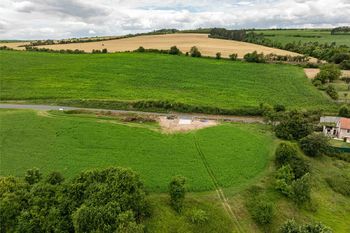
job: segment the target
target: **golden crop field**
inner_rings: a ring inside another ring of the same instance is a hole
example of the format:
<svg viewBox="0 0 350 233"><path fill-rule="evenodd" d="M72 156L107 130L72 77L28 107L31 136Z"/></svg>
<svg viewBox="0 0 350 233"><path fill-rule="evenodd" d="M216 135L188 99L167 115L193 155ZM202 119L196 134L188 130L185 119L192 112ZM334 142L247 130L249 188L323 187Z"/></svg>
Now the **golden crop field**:
<svg viewBox="0 0 350 233"><path fill-rule="evenodd" d="M168 49L175 44L183 53L189 51L192 46L197 46L204 56L214 56L217 52L221 53L223 57L227 57L233 53L237 53L238 57L242 58L247 53L255 51L262 52L265 54L272 53L280 55L290 55L295 56L299 54L279 49L248 43L237 41L208 38L207 34L176 33L178 34L154 35L140 36L129 38L104 41L94 42L63 44L37 46L43 48L47 48L60 50L61 49L76 49L83 50L90 53L94 49L100 49L107 48L109 52L114 52L131 51L136 49L141 46L147 49Z"/></svg>
<svg viewBox="0 0 350 233"><path fill-rule="evenodd" d="M13 49L20 50L25 50L25 47L18 47L20 46L29 44L29 42L10 42L8 43L0 43L0 47L2 46L6 46Z"/></svg>

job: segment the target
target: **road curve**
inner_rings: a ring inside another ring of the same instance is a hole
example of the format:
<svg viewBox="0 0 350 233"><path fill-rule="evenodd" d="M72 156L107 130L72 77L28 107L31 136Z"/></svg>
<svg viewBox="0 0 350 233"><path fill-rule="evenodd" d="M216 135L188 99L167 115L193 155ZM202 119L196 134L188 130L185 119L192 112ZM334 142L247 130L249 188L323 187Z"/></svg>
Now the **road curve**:
<svg viewBox="0 0 350 233"><path fill-rule="evenodd" d="M65 106L43 105L21 104L0 103L0 109L26 109L43 111L56 110L79 110L104 112L121 113L132 113L137 114L148 115L165 116L174 115L178 117L188 117L201 119L214 120L221 120L234 122L251 123L264 123L263 119L260 117L238 116L216 115L183 113L168 113L150 112L123 110L106 109L88 108L73 107Z"/></svg>

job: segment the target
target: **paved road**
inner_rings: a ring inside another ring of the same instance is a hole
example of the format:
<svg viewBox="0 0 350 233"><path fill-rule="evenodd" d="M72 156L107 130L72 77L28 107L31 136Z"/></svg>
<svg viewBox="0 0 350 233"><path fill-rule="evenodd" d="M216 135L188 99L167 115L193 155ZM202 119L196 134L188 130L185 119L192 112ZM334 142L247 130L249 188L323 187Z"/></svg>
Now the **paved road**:
<svg viewBox="0 0 350 233"><path fill-rule="evenodd" d="M211 120L222 120L234 122L255 123L263 123L263 119L260 117L256 117L234 116L219 115L197 114L175 113L169 113L147 112L140 111L118 110L106 109L86 108L74 107L64 106L42 105L17 104L0 104L0 109L22 109L41 110L45 111L54 110L75 110L98 111L104 112L121 113L132 113L146 115L153 115L162 116L175 115L179 117L188 117L204 119Z"/></svg>

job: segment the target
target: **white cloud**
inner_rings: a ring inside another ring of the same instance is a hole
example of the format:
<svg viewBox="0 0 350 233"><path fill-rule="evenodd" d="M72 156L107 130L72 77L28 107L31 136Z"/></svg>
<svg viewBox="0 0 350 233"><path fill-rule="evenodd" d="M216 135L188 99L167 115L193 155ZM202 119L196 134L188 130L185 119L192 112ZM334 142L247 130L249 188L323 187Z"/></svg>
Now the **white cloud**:
<svg viewBox="0 0 350 233"><path fill-rule="evenodd" d="M299 27L331 27L349 24L350 20L350 0L244 0L240 1L226 0L217 1L213 0L194 0L190 1L180 0L147 0L143 1L135 0L58 0L0 0L0 39L36 39L78 37L93 35L119 35L129 33L142 32L164 28L188 29L202 27L250 28Z"/></svg>

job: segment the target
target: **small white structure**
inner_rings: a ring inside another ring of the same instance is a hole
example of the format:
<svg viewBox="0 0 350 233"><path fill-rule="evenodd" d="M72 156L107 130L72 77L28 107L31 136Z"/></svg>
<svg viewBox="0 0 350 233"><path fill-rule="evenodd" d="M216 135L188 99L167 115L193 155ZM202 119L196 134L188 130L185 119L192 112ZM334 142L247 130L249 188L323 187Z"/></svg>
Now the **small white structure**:
<svg viewBox="0 0 350 233"><path fill-rule="evenodd" d="M323 127L323 131L324 135L334 138L339 139L341 139L347 142L350 142L350 120L349 118L339 117L332 117L326 116L328 117L321 117L320 122Z"/></svg>
<svg viewBox="0 0 350 233"><path fill-rule="evenodd" d="M180 117L179 120L179 125L191 125L192 123L192 118L186 117Z"/></svg>

